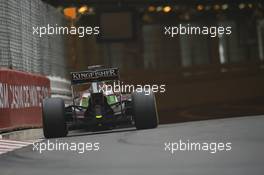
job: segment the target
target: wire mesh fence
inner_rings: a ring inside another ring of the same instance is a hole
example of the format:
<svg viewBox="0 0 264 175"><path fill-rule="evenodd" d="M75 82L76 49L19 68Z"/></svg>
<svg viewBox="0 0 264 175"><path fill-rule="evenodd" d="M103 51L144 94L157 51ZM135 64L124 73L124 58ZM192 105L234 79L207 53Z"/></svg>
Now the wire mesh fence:
<svg viewBox="0 0 264 175"><path fill-rule="evenodd" d="M51 36L43 35L41 38L37 35L33 35L33 27L52 25L64 25L65 21L61 13L54 8L44 3L40 0L1 0L0 3L0 67L6 67L8 68L47 75L65 77L65 66L64 45L63 36L60 35L56 36Z"/></svg>

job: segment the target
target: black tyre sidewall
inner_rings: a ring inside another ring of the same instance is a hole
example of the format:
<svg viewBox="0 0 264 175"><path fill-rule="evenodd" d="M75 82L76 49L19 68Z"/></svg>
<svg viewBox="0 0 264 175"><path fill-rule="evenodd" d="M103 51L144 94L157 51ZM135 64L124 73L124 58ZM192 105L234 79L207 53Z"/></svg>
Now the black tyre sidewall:
<svg viewBox="0 0 264 175"><path fill-rule="evenodd" d="M48 99L44 99L42 105L42 113L43 129L44 135L46 138L50 138L65 137L67 134L67 128L65 120L65 107L64 102L62 99L58 98L46 98Z"/></svg>
<svg viewBox="0 0 264 175"><path fill-rule="evenodd" d="M136 92L132 93L132 106L133 114L135 122L135 125L137 129L147 129L156 128L158 124L158 115L156 105L155 97L153 93L151 93L148 95L147 95L143 92Z"/></svg>

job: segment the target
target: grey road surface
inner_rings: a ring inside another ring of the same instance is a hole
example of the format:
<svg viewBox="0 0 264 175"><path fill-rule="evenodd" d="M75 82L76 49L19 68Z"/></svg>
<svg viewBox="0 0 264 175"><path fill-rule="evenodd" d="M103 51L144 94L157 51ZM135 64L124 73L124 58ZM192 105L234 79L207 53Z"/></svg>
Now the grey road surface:
<svg viewBox="0 0 264 175"><path fill-rule="evenodd" d="M197 175L264 175L264 116L252 116L246 117L226 119L192 122L159 126L157 129L136 131L132 128L114 131L109 131L98 133L79 132L71 133L69 137L56 140L56 138L48 141L55 143L63 143L74 144L82 142L87 143L99 143L99 151L87 151L82 154L76 152L72 146L73 151L45 151L41 154L30 146L0 156L0 175L70 175L188 175L192 174ZM226 145L221 145L219 150L215 153L207 150L177 150L180 140L184 142L205 144L210 142L212 151L214 143L230 143L231 150L222 150ZM168 147L173 147L168 143L174 143L174 152L169 151ZM47 143L46 139L43 143Z"/></svg>

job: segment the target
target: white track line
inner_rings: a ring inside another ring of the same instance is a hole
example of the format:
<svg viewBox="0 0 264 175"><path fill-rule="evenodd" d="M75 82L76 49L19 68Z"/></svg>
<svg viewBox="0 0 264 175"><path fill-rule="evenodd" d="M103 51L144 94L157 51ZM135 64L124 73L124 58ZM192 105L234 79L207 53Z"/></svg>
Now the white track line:
<svg viewBox="0 0 264 175"><path fill-rule="evenodd" d="M1 146L1 145L10 146L26 146L29 144L24 144L16 143L18 144L14 143L10 143L2 142L0 140L0 148Z"/></svg>
<svg viewBox="0 0 264 175"><path fill-rule="evenodd" d="M32 144L32 142L28 141L20 141L12 140L0 139L0 142L10 143L14 143L18 144L16 143L27 144Z"/></svg>
<svg viewBox="0 0 264 175"><path fill-rule="evenodd" d="M12 151L17 149L19 148L14 148L16 149L12 148L14 149L8 148L4 149L0 149L0 152L7 152Z"/></svg>
<svg viewBox="0 0 264 175"><path fill-rule="evenodd" d="M11 149L4 148L0 148L0 152L4 152L9 150Z"/></svg>
<svg viewBox="0 0 264 175"><path fill-rule="evenodd" d="M43 139L30 140L24 141L9 140L3 139L2 139L0 137L0 155L14 150L28 146L34 144L32 143L41 142Z"/></svg>
<svg viewBox="0 0 264 175"><path fill-rule="evenodd" d="M28 145L6 145L6 144L3 144L0 142L0 148L22 148L22 147L28 146ZM30 145L30 144L29 145Z"/></svg>

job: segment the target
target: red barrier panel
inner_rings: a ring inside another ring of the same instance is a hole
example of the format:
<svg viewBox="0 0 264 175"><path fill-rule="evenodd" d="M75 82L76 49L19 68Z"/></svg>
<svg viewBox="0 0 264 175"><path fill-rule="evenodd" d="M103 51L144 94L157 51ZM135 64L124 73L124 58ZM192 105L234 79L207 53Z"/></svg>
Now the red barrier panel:
<svg viewBox="0 0 264 175"><path fill-rule="evenodd" d="M0 69L0 130L7 130L20 128L31 127L36 127L41 126L41 116L42 114L41 109L41 105L42 99L50 95L50 83L49 79L43 76L12 70L6 69Z"/></svg>

